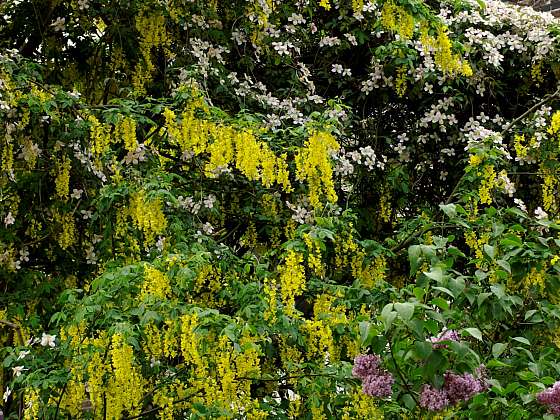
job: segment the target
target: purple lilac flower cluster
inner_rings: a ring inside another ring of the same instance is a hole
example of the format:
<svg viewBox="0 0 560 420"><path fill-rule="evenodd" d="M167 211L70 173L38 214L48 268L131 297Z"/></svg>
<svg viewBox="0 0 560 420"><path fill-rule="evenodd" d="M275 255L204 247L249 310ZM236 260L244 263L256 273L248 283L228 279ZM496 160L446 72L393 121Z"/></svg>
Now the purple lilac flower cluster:
<svg viewBox="0 0 560 420"><path fill-rule="evenodd" d="M444 383L443 388L439 389L427 384L423 386L420 397L420 406L431 411L439 411L450 405L456 404L462 401L467 401L477 394L486 391L489 387L484 367L482 366L476 370L477 377L470 373L457 374L449 371L444 374Z"/></svg>
<svg viewBox="0 0 560 420"><path fill-rule="evenodd" d="M548 406L549 412L555 415L560 415L560 381L557 381L552 387L548 388L541 392L536 395L537 401L542 404Z"/></svg>
<svg viewBox="0 0 560 420"><path fill-rule="evenodd" d="M382 398L390 396L392 393L392 386L394 382L393 376L386 370L381 367L381 359L378 355L372 354L374 355L358 355L354 360L354 365L352 371L353 376L362 379L362 387L364 394Z"/></svg>
<svg viewBox="0 0 560 420"><path fill-rule="evenodd" d="M447 344L437 344L442 342L443 341L459 341L459 337L458 333L454 330L449 330L445 329L436 337L432 337L428 340L433 343L433 348L447 348Z"/></svg>

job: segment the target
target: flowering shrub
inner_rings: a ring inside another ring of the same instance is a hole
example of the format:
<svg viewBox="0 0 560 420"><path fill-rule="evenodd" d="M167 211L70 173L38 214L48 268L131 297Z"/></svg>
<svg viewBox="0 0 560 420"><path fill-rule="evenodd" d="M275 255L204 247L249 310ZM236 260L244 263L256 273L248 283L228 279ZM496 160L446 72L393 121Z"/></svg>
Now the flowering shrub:
<svg viewBox="0 0 560 420"><path fill-rule="evenodd" d="M48 1L8 0L0 3L0 381L3 417L14 418L250 418L539 418L558 414L557 382L560 378L560 162L559 24L552 15L495 1L310 1Z"/></svg>

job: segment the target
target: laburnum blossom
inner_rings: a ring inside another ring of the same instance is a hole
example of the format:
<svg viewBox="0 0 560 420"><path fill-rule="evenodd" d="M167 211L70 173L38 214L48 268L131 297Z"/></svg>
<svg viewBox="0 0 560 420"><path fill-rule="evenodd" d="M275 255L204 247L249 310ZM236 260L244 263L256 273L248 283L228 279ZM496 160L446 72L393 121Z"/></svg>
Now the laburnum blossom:
<svg viewBox="0 0 560 420"><path fill-rule="evenodd" d="M537 401L541 404L546 405L550 413L556 415L560 415L560 381L556 381L554 385L537 394L536 397Z"/></svg>

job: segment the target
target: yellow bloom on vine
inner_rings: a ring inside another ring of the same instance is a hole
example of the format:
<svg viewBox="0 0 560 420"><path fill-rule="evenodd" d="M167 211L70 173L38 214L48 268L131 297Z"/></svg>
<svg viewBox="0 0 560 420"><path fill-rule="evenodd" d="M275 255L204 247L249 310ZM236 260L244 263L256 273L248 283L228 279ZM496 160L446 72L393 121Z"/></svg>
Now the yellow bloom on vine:
<svg viewBox="0 0 560 420"><path fill-rule="evenodd" d="M296 179L307 182L309 187L309 197L311 205L315 208L319 208L323 198L332 203L337 202L337 196L334 189L333 172L331 165L330 158L331 153L338 151L340 146L332 134L324 132L315 132L310 136L305 145L297 154L295 158L296 166Z"/></svg>
<svg viewBox="0 0 560 420"><path fill-rule="evenodd" d="M303 257L302 255L291 250L289 250L283 265L279 267L281 295L286 315L293 317L297 317L295 306L295 297L300 295L306 288L306 283L305 272L303 266Z"/></svg>
<svg viewBox="0 0 560 420"><path fill-rule="evenodd" d="M69 187L70 175L71 163L69 158L65 156L62 160L58 165L57 176L56 174L55 183L56 193L58 197L64 200L67 200L69 195Z"/></svg>

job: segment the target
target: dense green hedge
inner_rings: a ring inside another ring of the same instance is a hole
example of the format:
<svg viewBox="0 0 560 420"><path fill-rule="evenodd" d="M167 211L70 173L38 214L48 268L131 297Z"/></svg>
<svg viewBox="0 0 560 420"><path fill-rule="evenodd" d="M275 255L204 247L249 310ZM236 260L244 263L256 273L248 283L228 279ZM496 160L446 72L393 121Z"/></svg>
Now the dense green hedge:
<svg viewBox="0 0 560 420"><path fill-rule="evenodd" d="M0 5L0 339L2 409L6 418L164 418L345 418L540 418L560 413L560 272L559 155L560 151L559 24L552 16L494 1L291 1L7 0Z"/></svg>

